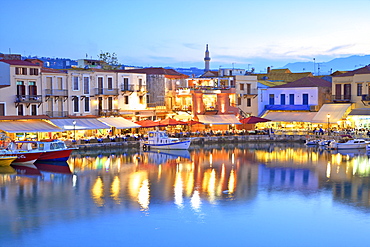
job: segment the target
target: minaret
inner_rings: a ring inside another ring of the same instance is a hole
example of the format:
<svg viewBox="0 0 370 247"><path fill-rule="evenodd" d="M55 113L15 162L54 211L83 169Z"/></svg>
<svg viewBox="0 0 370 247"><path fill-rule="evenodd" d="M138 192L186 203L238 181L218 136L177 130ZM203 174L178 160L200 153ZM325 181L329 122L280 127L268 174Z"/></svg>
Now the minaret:
<svg viewBox="0 0 370 247"><path fill-rule="evenodd" d="M211 58L209 57L208 44L206 46L205 57L204 59L205 63L205 67L204 71L206 72L210 70L210 62Z"/></svg>

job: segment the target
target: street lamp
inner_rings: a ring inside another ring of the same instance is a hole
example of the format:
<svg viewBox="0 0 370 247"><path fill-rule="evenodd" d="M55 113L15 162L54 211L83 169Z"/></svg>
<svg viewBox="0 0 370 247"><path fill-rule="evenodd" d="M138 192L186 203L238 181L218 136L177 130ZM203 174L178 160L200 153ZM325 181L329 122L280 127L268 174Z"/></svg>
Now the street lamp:
<svg viewBox="0 0 370 247"><path fill-rule="evenodd" d="M330 114L327 114L328 124L328 135L330 135Z"/></svg>
<svg viewBox="0 0 370 247"><path fill-rule="evenodd" d="M74 142L76 142L76 120L73 121L74 133Z"/></svg>

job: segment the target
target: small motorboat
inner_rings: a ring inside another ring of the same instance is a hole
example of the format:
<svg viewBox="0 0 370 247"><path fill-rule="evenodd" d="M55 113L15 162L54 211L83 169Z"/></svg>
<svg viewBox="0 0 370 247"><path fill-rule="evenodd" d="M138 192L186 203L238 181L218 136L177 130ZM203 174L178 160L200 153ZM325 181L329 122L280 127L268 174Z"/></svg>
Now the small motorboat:
<svg viewBox="0 0 370 247"><path fill-rule="evenodd" d="M155 149L174 149L185 150L189 149L190 143L191 145L191 140L187 139L185 140L181 140L178 138L173 138L169 137L166 131L162 131L157 130L153 131L149 131L148 134L148 139L147 141L143 141L140 143L141 147L145 150L148 150L152 148Z"/></svg>
<svg viewBox="0 0 370 247"><path fill-rule="evenodd" d="M33 141L19 141L13 142L9 144L8 149L12 150L33 151L37 152L41 152L41 155L36 159L39 161L67 161L71 153L75 148L68 148L64 141L53 139L43 139L45 140Z"/></svg>
<svg viewBox="0 0 370 247"><path fill-rule="evenodd" d="M305 144L310 146L319 145L319 141L321 140L313 139L311 140L306 140Z"/></svg>
<svg viewBox="0 0 370 247"><path fill-rule="evenodd" d="M337 150L338 149L366 149L366 148L369 144L369 142L363 139L350 139L348 140L334 141L329 144L328 148L331 149Z"/></svg>
<svg viewBox="0 0 370 247"><path fill-rule="evenodd" d="M336 140L330 139L332 140L327 140L323 139L325 140L320 140L318 143L319 146L329 146L330 143Z"/></svg>
<svg viewBox="0 0 370 247"><path fill-rule="evenodd" d="M0 167L9 166L10 166L10 165L13 161L17 159L17 156L0 156Z"/></svg>

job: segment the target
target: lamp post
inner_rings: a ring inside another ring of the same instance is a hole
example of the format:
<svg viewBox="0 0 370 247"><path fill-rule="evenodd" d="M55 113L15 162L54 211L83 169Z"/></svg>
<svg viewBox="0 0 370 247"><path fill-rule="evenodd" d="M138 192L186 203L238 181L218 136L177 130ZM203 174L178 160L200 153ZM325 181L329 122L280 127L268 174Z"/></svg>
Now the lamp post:
<svg viewBox="0 0 370 247"><path fill-rule="evenodd" d="M73 121L74 133L74 142L76 142L76 120Z"/></svg>
<svg viewBox="0 0 370 247"><path fill-rule="evenodd" d="M327 114L328 124L328 137L330 134L330 114Z"/></svg>

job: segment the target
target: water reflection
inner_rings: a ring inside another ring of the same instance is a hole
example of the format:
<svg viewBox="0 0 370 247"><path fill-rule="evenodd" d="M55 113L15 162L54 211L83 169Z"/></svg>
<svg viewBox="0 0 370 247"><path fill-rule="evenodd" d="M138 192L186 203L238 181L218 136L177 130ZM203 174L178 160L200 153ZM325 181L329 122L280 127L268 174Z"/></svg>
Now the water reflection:
<svg viewBox="0 0 370 247"><path fill-rule="evenodd" d="M210 145L183 152L167 152L163 151L145 152L134 150L124 152L120 150L103 150L99 153L95 152L75 151L67 163L37 163L31 168L9 167L9 172L3 172L0 176L0 207L3 209L0 214L7 229L0 234L18 233L30 228L34 229L51 221L81 218L124 210L129 211L141 211L149 214L153 205L174 204L180 211L190 207L194 212L201 213L203 205L223 205L227 203L253 201L262 190L272 194L276 191L287 193L294 192L307 194L327 191L332 193L332 198L338 202L368 210L370 201L369 194L370 161L366 151L336 152L307 147L300 144L264 144ZM36 217L26 217L30 215L36 215ZM32 173L26 169L33 169Z"/></svg>

